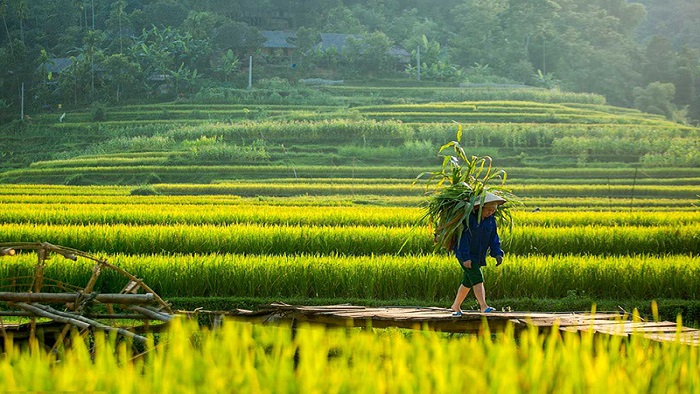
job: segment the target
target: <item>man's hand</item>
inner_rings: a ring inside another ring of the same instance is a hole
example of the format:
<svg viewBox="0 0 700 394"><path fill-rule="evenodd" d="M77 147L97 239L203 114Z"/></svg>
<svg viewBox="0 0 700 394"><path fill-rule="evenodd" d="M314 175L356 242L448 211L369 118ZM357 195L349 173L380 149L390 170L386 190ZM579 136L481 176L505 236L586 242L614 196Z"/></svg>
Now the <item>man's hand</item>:
<svg viewBox="0 0 700 394"><path fill-rule="evenodd" d="M472 261L470 260L466 260L468 261L464 261L462 264L465 268L470 269L472 268Z"/></svg>
<svg viewBox="0 0 700 394"><path fill-rule="evenodd" d="M496 266L500 266L502 264L503 260L503 256L497 256L495 257L496 261Z"/></svg>

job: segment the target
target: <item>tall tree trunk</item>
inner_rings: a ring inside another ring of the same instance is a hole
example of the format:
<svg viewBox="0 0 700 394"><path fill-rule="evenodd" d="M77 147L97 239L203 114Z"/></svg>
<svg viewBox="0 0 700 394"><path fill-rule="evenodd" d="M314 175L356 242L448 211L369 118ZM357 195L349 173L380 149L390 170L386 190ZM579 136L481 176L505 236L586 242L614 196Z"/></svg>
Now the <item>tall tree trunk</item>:
<svg viewBox="0 0 700 394"><path fill-rule="evenodd" d="M3 14L2 18L3 20L4 26L5 28L8 41L8 44L12 44L10 43L12 42L10 34L9 29L5 15ZM10 49L10 53L13 54L14 54L12 45L8 45Z"/></svg>

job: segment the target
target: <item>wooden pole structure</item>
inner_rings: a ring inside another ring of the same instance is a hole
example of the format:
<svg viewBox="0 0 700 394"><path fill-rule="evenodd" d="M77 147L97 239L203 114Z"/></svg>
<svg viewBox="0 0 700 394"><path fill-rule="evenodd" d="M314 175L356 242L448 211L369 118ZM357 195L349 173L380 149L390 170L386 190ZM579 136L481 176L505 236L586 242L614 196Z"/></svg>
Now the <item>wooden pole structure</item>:
<svg viewBox="0 0 700 394"><path fill-rule="evenodd" d="M92 327L111 332L115 332L123 336L128 337L143 343L146 343L146 338L124 329L108 326L98 322L79 315L59 311L44 305L32 305L24 303L17 303L16 305L21 308L36 314L37 316L44 317L60 322L71 324L84 329Z"/></svg>
<svg viewBox="0 0 700 394"><path fill-rule="evenodd" d="M421 77L421 69L420 50L420 44L417 48L417 80L420 81Z"/></svg>
<svg viewBox="0 0 700 394"><path fill-rule="evenodd" d="M24 82L22 82L21 87L21 110L20 119L23 120L24 120Z"/></svg>
<svg viewBox="0 0 700 394"><path fill-rule="evenodd" d="M80 315L92 319L117 319L140 320L154 320L153 317L142 314L136 313L91 313ZM0 317L6 316L21 317L30 317L35 315L33 313L26 311L14 310L12 311L0 311ZM2 324L0 322L0 327ZM161 313L159 314L166 315Z"/></svg>
<svg viewBox="0 0 700 394"><path fill-rule="evenodd" d="M130 309L148 317L155 320L159 320L167 322L173 319L173 315L166 314L156 311L150 309L145 307L133 306L128 309Z"/></svg>
<svg viewBox="0 0 700 394"><path fill-rule="evenodd" d="M0 292L0 301L11 302L31 302L58 303L75 302L82 295L86 297L90 297L94 295L94 300L101 303L112 304L148 304L153 302L155 298L153 293L137 294L119 294L109 293L99 294L89 293L85 294L77 293L22 293Z"/></svg>
<svg viewBox="0 0 700 394"><path fill-rule="evenodd" d="M251 55L249 58L249 66L248 85L248 90L251 90L252 88L252 68L253 58Z"/></svg>

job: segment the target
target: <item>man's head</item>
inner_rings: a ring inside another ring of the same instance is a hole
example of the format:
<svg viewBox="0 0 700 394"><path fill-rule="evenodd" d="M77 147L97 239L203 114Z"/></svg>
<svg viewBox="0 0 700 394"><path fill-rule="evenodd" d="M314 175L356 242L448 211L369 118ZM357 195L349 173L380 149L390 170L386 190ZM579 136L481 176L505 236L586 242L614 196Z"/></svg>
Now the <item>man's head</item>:
<svg viewBox="0 0 700 394"><path fill-rule="evenodd" d="M484 204L484 205L481 211L481 219L484 219L488 217L493 215L497 210L499 204L495 202L491 202L491 203Z"/></svg>
<svg viewBox="0 0 700 394"><path fill-rule="evenodd" d="M481 211L481 220L493 215L497 210L499 205L503 204L507 201L501 197L489 192L485 192L483 199L484 202ZM481 195L475 205L474 209L478 212L479 208L479 205L481 205Z"/></svg>

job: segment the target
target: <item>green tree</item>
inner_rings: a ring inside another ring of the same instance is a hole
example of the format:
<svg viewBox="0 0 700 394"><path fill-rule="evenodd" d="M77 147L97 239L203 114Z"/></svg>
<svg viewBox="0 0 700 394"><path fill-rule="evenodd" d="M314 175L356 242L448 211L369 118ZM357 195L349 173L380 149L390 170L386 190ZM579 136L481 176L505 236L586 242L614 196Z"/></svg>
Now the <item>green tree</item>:
<svg viewBox="0 0 700 394"><path fill-rule="evenodd" d="M700 74L700 49L696 49L685 46L677 55L675 67L676 73L673 81L676 88L676 102L680 105L689 105L699 93L697 86L699 81L698 77Z"/></svg>
<svg viewBox="0 0 700 394"><path fill-rule="evenodd" d="M435 21L420 15L418 10L414 8L405 11L388 20L386 26L383 27L383 31L394 41L409 51L413 50L421 44L423 35L433 38L439 42L447 40L441 33L440 26Z"/></svg>
<svg viewBox="0 0 700 394"><path fill-rule="evenodd" d="M676 108L672 103L675 93L675 88L672 83L652 82L645 88L638 87L634 89L635 100L634 101L636 108L649 113L663 115L672 120Z"/></svg>
<svg viewBox="0 0 700 394"><path fill-rule="evenodd" d="M320 31L331 33L354 34L361 34L367 31L366 27L362 25L360 21L349 8L340 5L339 7L331 8L325 14L323 18L323 24Z"/></svg>
<svg viewBox="0 0 700 394"><path fill-rule="evenodd" d="M300 51L306 52L313 48L317 44L319 43L320 37L319 32L315 29L307 27L300 27L296 33L297 39L296 44Z"/></svg>
<svg viewBox="0 0 700 394"><path fill-rule="evenodd" d="M556 73L565 89L581 92L593 92L605 95L611 103L618 105L631 105L633 101L632 87L639 85L641 77L640 72L641 54L638 46L627 32L636 21L632 20L623 21L609 14L607 10L595 4L570 0L561 0L557 3L562 7L553 25L553 33L551 39L551 45L547 45L547 71ZM638 14L632 12L630 18L637 18Z"/></svg>
<svg viewBox="0 0 700 394"><path fill-rule="evenodd" d="M229 49L224 53L220 56L215 67L215 71L225 82L230 82L233 77L239 72L240 66L239 58L235 55L231 49Z"/></svg>
<svg viewBox="0 0 700 394"><path fill-rule="evenodd" d="M460 59L459 64L464 66L476 63L489 65L494 67L503 62L499 60L499 51L503 49L504 39L501 21L502 15L508 10L509 4L508 0L467 0L449 11L448 23L452 28L454 32L447 43L451 49L455 58Z"/></svg>
<svg viewBox="0 0 700 394"><path fill-rule="evenodd" d="M385 3L383 1L375 0L367 0L360 4L355 4L349 7L350 9L361 26L363 26L366 31L382 31L387 24L387 11Z"/></svg>
<svg viewBox="0 0 700 394"><path fill-rule="evenodd" d="M70 56L72 64L63 71L58 82L58 88L63 98L74 104L85 103L91 101L92 84L85 81L91 81L93 74L93 65L89 59L84 56Z"/></svg>
<svg viewBox="0 0 700 394"><path fill-rule="evenodd" d="M126 28L130 25L129 17L125 10L127 4L125 0L120 0L113 2L106 24L107 31L113 38L110 45L114 47L113 52L124 53L125 48L130 44L128 32Z"/></svg>
<svg viewBox="0 0 700 394"><path fill-rule="evenodd" d="M196 70L207 67L210 61L211 51L207 41L195 40L187 33L183 34L174 29L169 28L161 29L155 27L144 32L136 39L129 52L129 56L139 64L146 78L145 82L152 81L151 85L157 85L158 81L175 75L180 76L186 69L190 76Z"/></svg>
<svg viewBox="0 0 700 394"><path fill-rule="evenodd" d="M182 31L187 32L196 40L205 40L210 38L215 29L228 23L232 22L230 18L211 12L207 12L191 11L183 22L182 25Z"/></svg>
<svg viewBox="0 0 700 394"><path fill-rule="evenodd" d="M449 53L443 49L439 42L434 40L430 40L424 35L421 40L419 45L420 49L421 75L421 79L429 80L448 81L453 81L457 80L461 77L462 72L460 67L451 63ZM418 59L418 49L412 51L412 63L406 67L405 72L412 76L417 76L418 71L416 66Z"/></svg>
<svg viewBox="0 0 700 394"><path fill-rule="evenodd" d="M638 33L642 41L645 42L651 37L656 36L663 36L670 40L675 48L681 48L684 44L696 49L700 49L700 24L697 23L700 12L700 2L693 0L637 0L641 3L645 5L648 13L647 18L640 27Z"/></svg>
<svg viewBox="0 0 700 394"><path fill-rule="evenodd" d="M668 82L673 82L676 64L676 53L672 46L671 42L667 39L659 36L654 36L648 43L645 50L645 59L642 72L643 82L650 83L655 81Z"/></svg>
<svg viewBox="0 0 700 394"><path fill-rule="evenodd" d="M91 30L86 33L84 40L84 44L80 51L81 55L90 63L90 92L94 100L96 95L96 73L99 66L99 58L103 56L102 46L106 39L106 36L104 32L97 30Z"/></svg>
<svg viewBox="0 0 700 394"><path fill-rule="evenodd" d="M140 65L132 60L124 54L112 54L103 60L101 66L104 74L103 83L104 84L103 97L108 101L120 103L122 99L134 98L143 92L143 83L141 82L144 78Z"/></svg>
<svg viewBox="0 0 700 394"><path fill-rule="evenodd" d="M189 12L184 3L177 1L160 0L144 6L141 12L132 15L137 30L148 29L152 27L165 28L175 28L179 27L188 15Z"/></svg>
<svg viewBox="0 0 700 394"><path fill-rule="evenodd" d="M19 20L20 40L25 43L25 28L24 23L28 18L30 13L28 4L26 0L14 0L14 8L17 14L18 22Z"/></svg>
<svg viewBox="0 0 700 394"><path fill-rule="evenodd" d="M8 9L9 7L8 0L0 0L0 17L2 18L3 24L4 29L6 33L6 39L8 42L11 41L11 34L9 29L8 20Z"/></svg>
<svg viewBox="0 0 700 394"><path fill-rule="evenodd" d="M511 77L512 65L520 61L530 61L546 75L548 71L546 56L547 37L553 35L553 22L561 8L557 3L549 0L541 0L519 1L511 0L508 9L501 14L503 29L503 37L501 53L504 61L493 64L498 73Z"/></svg>
<svg viewBox="0 0 700 394"><path fill-rule="evenodd" d="M392 43L388 37L382 32L376 32L369 34L362 34L359 38L349 37L346 46L343 50L342 56L344 60L344 64L351 70L360 70L373 74L381 74L387 70L392 60L389 53Z"/></svg>
<svg viewBox="0 0 700 394"><path fill-rule="evenodd" d="M32 58L31 52L22 41L18 39L14 39L7 45L0 47L0 97L2 97L6 105L19 108L19 101L21 86L23 82L28 87L29 83L33 80L33 75L37 67Z"/></svg>
<svg viewBox="0 0 700 394"><path fill-rule="evenodd" d="M225 51L229 49L233 50L237 56L242 57L261 45L265 41L259 30L243 22L230 22L216 28L213 34L212 41L214 48L221 51Z"/></svg>
<svg viewBox="0 0 700 394"><path fill-rule="evenodd" d="M192 93L196 85L196 81L200 78L200 75L196 69L192 70L185 66L182 62L177 69L168 70L169 75L171 78L175 94L179 96L188 93Z"/></svg>

